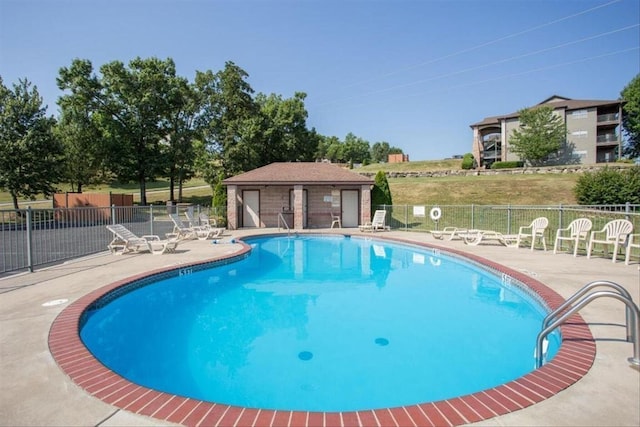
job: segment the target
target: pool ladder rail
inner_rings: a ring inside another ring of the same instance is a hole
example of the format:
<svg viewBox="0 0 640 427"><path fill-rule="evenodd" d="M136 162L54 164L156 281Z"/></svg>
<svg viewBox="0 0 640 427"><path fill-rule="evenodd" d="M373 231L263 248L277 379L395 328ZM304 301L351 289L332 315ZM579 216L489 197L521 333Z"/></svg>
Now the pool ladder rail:
<svg viewBox="0 0 640 427"><path fill-rule="evenodd" d="M633 301L631 296L627 290L618 284L608 281L595 281L587 284L546 317L543 321L542 330L537 336L536 349L536 368L540 368L543 364L543 343L548 334L567 321L567 319L594 300L603 297L608 297L616 299L622 302L626 305L626 342L633 342L633 356L627 359L631 365L640 366L640 309ZM607 287L614 290L604 290L589 292L597 287Z"/></svg>
<svg viewBox="0 0 640 427"><path fill-rule="evenodd" d="M287 233L289 236L291 231L287 222L282 214L282 213L279 212L278 215L278 230L280 231L281 228L285 228L287 229Z"/></svg>

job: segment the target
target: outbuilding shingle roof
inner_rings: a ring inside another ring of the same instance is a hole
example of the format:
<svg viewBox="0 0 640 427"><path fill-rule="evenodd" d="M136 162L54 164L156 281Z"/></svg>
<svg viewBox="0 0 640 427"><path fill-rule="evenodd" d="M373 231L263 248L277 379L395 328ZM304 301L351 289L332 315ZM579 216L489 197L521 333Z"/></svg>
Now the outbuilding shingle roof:
<svg viewBox="0 0 640 427"><path fill-rule="evenodd" d="M339 184L343 185L348 184L355 185L371 184L375 183L372 179L330 163L301 162L276 162L227 179L223 180L223 184L248 185L287 185L300 184L305 185L316 184Z"/></svg>

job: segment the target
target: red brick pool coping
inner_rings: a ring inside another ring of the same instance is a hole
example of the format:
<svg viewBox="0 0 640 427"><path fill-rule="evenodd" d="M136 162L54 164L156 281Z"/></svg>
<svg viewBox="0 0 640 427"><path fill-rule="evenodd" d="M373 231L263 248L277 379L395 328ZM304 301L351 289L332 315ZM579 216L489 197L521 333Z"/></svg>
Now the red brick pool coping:
<svg viewBox="0 0 640 427"><path fill-rule="evenodd" d="M212 403L165 393L135 384L108 369L92 355L80 340L79 327L82 314L94 301L115 289L148 276L216 261L240 259L251 249L245 244L240 252L226 257L146 272L104 286L78 299L62 311L53 322L49 335L49 348L59 367L82 389L104 402L133 413L187 426L235 426L239 427L294 426L358 426L362 427L397 426L453 426L481 421L522 409L549 398L580 380L592 366L595 356L596 346L589 328L580 315L574 315L561 328L563 339L560 349L554 358L542 367L524 376L494 388L455 398L434 402L390 408L347 412L319 412L255 409ZM386 239L456 255L482 264L500 273L505 274L529 287L553 310L565 301L561 296L540 282L524 274L478 256L454 249L400 239Z"/></svg>

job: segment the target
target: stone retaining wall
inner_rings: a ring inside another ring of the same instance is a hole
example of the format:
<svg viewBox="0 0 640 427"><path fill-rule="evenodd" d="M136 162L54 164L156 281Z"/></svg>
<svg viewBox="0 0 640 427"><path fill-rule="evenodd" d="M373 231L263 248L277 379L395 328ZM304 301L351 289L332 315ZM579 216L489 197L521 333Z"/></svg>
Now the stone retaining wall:
<svg viewBox="0 0 640 427"><path fill-rule="evenodd" d="M560 166L532 167L501 169L474 169L466 170L462 169L456 170L411 171L398 171L386 172L387 178L408 178L427 177L466 176L499 175L539 174L566 174L575 173L596 172L605 168L616 170L622 170L633 166L632 164L618 163L616 164L590 165L574 165ZM369 177L375 178L376 172L360 172L361 175Z"/></svg>

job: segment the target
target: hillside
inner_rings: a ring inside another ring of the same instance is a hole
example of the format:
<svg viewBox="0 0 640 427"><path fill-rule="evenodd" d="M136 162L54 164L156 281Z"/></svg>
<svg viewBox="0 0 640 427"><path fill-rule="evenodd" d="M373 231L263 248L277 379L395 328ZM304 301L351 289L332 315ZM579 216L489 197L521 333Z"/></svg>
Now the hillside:
<svg viewBox="0 0 640 427"><path fill-rule="evenodd" d="M580 174L535 174L431 177L388 178L394 204L398 205L427 204L474 204L551 205L576 203L573 189ZM461 159L444 159L446 160L377 164L354 169L355 172L375 173L381 170L387 172L402 172L441 171L446 170L459 171L461 167ZM184 202L209 205L211 201L211 189L202 179L195 179L185 183ZM149 184L147 198L150 203L163 203L169 198L167 182L160 180ZM134 201L139 200L136 184L90 187L89 192L109 192L134 194ZM29 204L35 207L51 207L50 203L35 204L27 201L21 201L20 206L25 207ZM10 196L6 193L0 192L0 203L10 202ZM2 209L8 209L12 206L3 205Z"/></svg>

